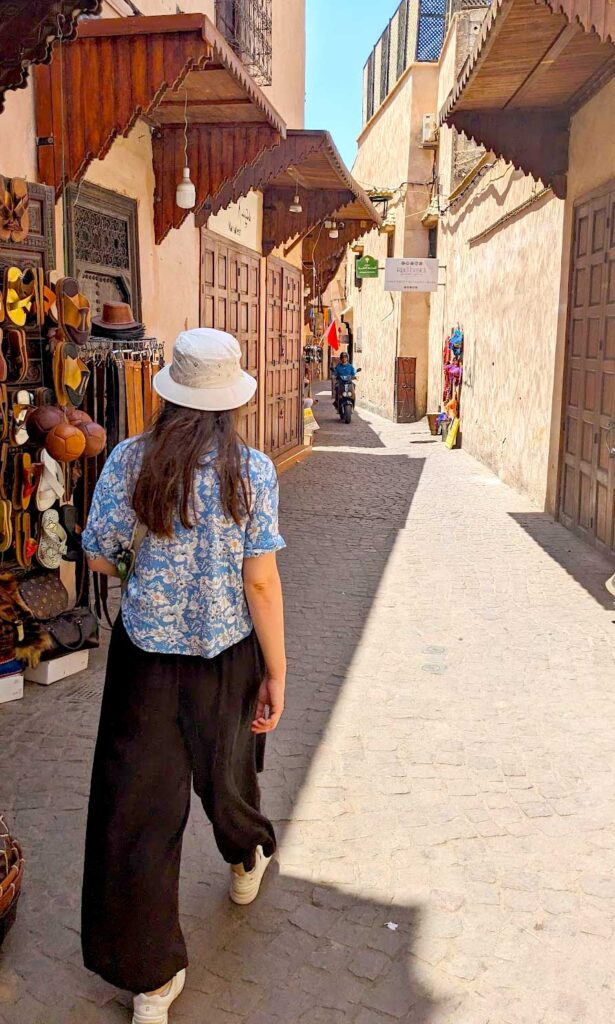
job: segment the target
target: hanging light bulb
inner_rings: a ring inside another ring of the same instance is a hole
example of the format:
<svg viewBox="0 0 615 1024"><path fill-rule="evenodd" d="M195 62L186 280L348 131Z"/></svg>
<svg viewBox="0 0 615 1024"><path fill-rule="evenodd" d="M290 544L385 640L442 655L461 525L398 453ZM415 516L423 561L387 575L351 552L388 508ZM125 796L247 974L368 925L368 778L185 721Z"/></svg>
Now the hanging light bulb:
<svg viewBox="0 0 615 1024"><path fill-rule="evenodd" d="M331 224L331 228L329 232L329 237L333 239L337 239L339 237L339 233L337 224L334 220Z"/></svg>
<svg viewBox="0 0 615 1024"><path fill-rule="evenodd" d="M176 190L176 202L177 206L183 209L192 209L196 204L196 188L190 177L190 170L187 165L183 170L182 180L178 184Z"/></svg>
<svg viewBox="0 0 615 1024"><path fill-rule="evenodd" d="M302 213L303 209L300 201L300 197L298 193L296 193L292 202L289 207L289 212L296 214Z"/></svg>
<svg viewBox="0 0 615 1024"><path fill-rule="evenodd" d="M196 188L190 177L190 169L188 163L188 134L187 105L188 95L186 89L185 98L184 123L184 166L182 174L182 179L178 184L176 190L176 205L182 209L192 209L196 204Z"/></svg>

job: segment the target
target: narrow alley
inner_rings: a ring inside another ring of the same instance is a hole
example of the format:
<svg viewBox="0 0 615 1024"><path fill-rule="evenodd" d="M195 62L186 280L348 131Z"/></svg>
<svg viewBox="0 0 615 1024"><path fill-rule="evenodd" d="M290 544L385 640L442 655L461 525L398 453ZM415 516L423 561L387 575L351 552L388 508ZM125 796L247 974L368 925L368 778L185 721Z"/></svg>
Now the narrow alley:
<svg viewBox="0 0 615 1024"><path fill-rule="evenodd" d="M289 547L281 559L286 591L291 667L288 708L280 730L270 738L264 780L265 804L279 831L280 859L253 908L233 908L226 895L227 876L200 808L194 808L186 839L182 883L183 924L192 960L186 988L172 1019L190 1024L529 1024L611 1023L615 1010L611 976L615 950L615 791L611 756L615 743L615 614L603 586L609 565L461 451L450 452L420 424L400 426L368 414L342 427L323 392L316 408L320 428L312 457L282 477L282 529ZM29 684L25 699L3 708L0 799L25 847L27 880L15 927L4 945L0 976L1 1024L120 1024L128 1019L128 999L82 969L79 944L79 891L87 793L104 663L102 650L88 678L69 679L45 690Z"/></svg>

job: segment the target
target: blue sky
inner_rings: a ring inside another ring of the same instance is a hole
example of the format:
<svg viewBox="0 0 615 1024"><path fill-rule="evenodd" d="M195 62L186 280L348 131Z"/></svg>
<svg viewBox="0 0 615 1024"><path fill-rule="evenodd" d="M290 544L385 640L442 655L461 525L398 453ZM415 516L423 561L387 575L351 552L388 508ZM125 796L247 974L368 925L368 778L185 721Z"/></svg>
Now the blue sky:
<svg viewBox="0 0 615 1024"><path fill-rule="evenodd" d="M398 5L399 0L307 0L306 127L310 129L326 129L330 131L345 162L351 168L356 152L356 138L361 129L362 87L363 66L370 52Z"/></svg>

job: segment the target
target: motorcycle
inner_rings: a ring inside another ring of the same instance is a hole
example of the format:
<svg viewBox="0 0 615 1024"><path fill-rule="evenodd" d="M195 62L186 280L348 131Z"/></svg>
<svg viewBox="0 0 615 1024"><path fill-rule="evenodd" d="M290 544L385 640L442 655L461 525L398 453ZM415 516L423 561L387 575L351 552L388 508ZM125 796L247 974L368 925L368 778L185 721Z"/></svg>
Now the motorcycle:
<svg viewBox="0 0 615 1024"><path fill-rule="evenodd" d="M352 415L356 402L356 396L355 377L341 380L336 383L336 407L341 421L347 424L351 424ZM356 375L362 371L359 368Z"/></svg>

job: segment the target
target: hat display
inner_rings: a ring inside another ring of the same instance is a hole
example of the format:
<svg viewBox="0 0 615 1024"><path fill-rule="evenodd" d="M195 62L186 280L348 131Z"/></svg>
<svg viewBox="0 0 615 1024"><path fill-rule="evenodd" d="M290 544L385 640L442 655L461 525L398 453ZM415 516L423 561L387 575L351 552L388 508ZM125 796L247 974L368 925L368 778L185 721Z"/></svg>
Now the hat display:
<svg viewBox="0 0 615 1024"><path fill-rule="evenodd" d="M92 320L93 327L97 329L96 333L110 333L114 334L120 332L132 331L143 328L143 324L136 321L129 303L117 302L105 302L103 306L102 314Z"/></svg>
<svg viewBox="0 0 615 1024"><path fill-rule="evenodd" d="M235 337L225 332L211 328L197 328L180 333L174 345L172 362L160 370L153 379L153 386L160 397L176 405L206 411L222 411L238 408L250 401L256 391L257 380L241 368L241 348Z"/></svg>

